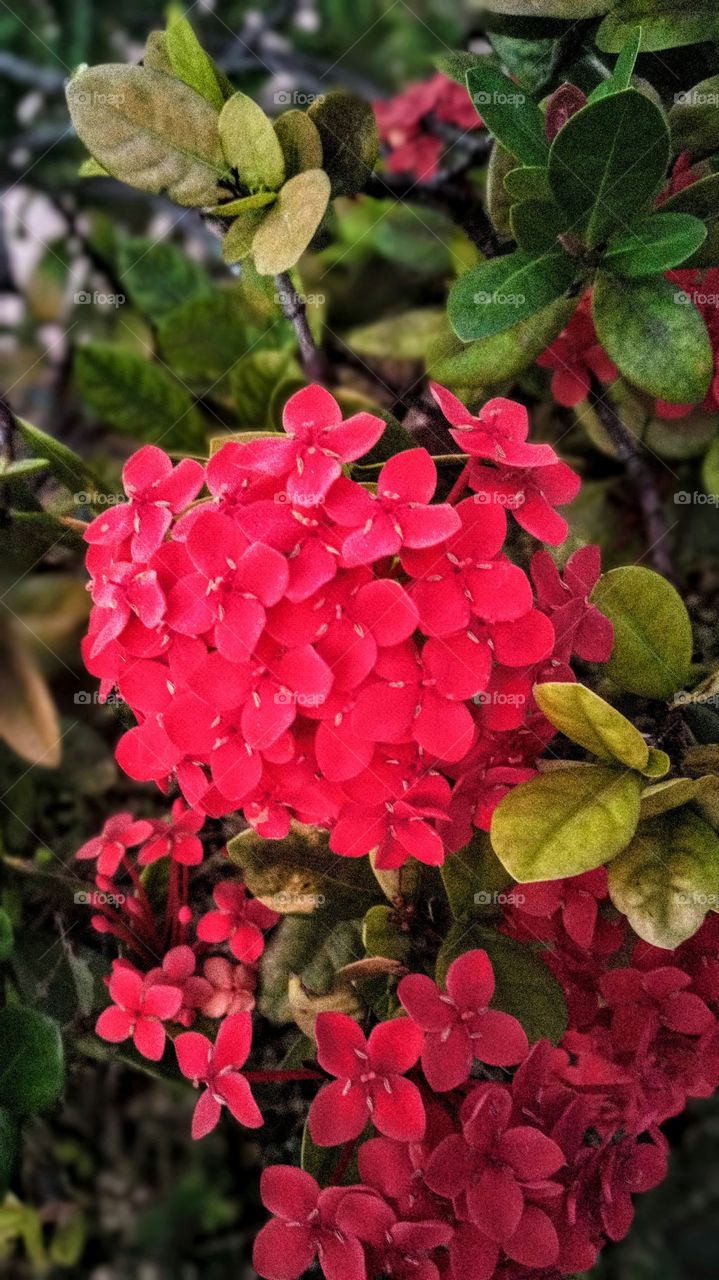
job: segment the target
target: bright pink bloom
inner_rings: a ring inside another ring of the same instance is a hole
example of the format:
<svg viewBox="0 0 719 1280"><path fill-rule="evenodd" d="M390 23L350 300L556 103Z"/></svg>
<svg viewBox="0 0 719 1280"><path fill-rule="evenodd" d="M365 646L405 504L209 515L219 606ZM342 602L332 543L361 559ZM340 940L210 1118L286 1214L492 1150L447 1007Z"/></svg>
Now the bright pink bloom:
<svg viewBox="0 0 719 1280"><path fill-rule="evenodd" d="M76 857L80 860L97 859L97 872L110 878L114 877L128 850L148 839L153 834L153 824L149 821L135 819L133 815L127 812L121 812L110 817L104 825L101 834L86 842L77 852Z"/></svg>
<svg viewBox="0 0 719 1280"><path fill-rule="evenodd" d="M371 806L361 803L345 805L331 835L330 846L335 852L347 857L359 857L377 849L377 869L389 869L402 866L410 856L429 865L441 865L444 860L444 848L442 839L433 822L446 820L450 796L449 784L438 774L431 773L376 806Z"/></svg>
<svg viewBox="0 0 719 1280"><path fill-rule="evenodd" d="M464 131L470 131L481 128L483 123L464 87L439 72L427 79L410 85L399 94L386 101L376 101L373 105L381 139L389 151L388 168L391 172L412 174L418 179L429 179L436 173L441 156L447 145L440 135L430 132L432 119L451 124Z"/></svg>
<svg viewBox="0 0 719 1280"><path fill-rule="evenodd" d="M317 1059L320 1065L337 1079L319 1091L310 1108L309 1125L313 1140L320 1146L335 1146L358 1137L370 1119L379 1132L402 1141L416 1141L423 1136L425 1125L425 1113L419 1089L403 1075L417 1063L422 1043L421 1032L408 1019L400 1018L376 1025L367 1039L354 1019L339 1013L320 1013L316 1020Z"/></svg>
<svg viewBox="0 0 719 1280"><path fill-rule="evenodd" d="M601 571L600 552L597 546L589 545L579 549L570 556L561 575L549 553L540 549L532 558L530 570L536 590L538 607L551 618L556 636L555 656L569 658L572 652L586 662L606 662L610 657L614 640L613 624L590 602L590 595L599 579Z"/></svg>
<svg viewBox="0 0 719 1280"><path fill-rule="evenodd" d="M321 1191L316 1181L305 1171L289 1166L273 1166L262 1171L260 1189L264 1205L276 1216L260 1230L254 1244L253 1263L255 1271L266 1280L299 1280L317 1257L327 1280L367 1280L365 1256L361 1243L356 1237L340 1229L338 1222L338 1209L357 1191L343 1187L329 1187Z"/></svg>
<svg viewBox="0 0 719 1280"><path fill-rule="evenodd" d="M182 991L176 987L159 983L146 985L141 975L125 962L115 962L109 982L109 992L114 1003L100 1014L96 1024L96 1033L102 1038L113 1043L119 1043L131 1037L138 1052L150 1060L159 1061L163 1055L166 1037L163 1022L174 1018L182 1004Z"/></svg>
<svg viewBox="0 0 719 1280"><path fill-rule="evenodd" d="M513 468L509 463L495 468L473 465L469 479L470 486L478 496L479 501L500 503L510 510L520 527L539 540L554 546L560 544L567 535L568 522L555 511L554 507L572 502L577 495L581 486L580 478L566 463L558 461L552 465L544 465L529 469Z"/></svg>
<svg viewBox="0 0 719 1280"><path fill-rule="evenodd" d="M145 445L130 458L123 468L123 484L130 501L110 507L93 520L86 531L85 538L91 544L120 544L125 538L131 538L131 556L134 561L147 561L163 540L170 526L174 514L180 512L196 498L204 482L203 468L196 460L184 459L174 467L169 457L155 445Z"/></svg>
<svg viewBox="0 0 719 1280"><path fill-rule="evenodd" d="M172 823L156 823L153 837L146 842L138 858L139 865L147 865L167 856L181 865L194 866L199 865L203 859L203 846L197 834L203 827L205 820L205 814L195 812L185 804L184 800L178 799L172 805Z"/></svg>
<svg viewBox="0 0 719 1280"><path fill-rule="evenodd" d="M515 1065L527 1054L527 1038L519 1022L509 1014L487 1008L494 993L494 975L487 953L481 950L471 950L458 957L448 968L445 994L424 974L410 974L402 979L397 990L398 997L412 1020L424 1033L422 1049L422 1068L431 1088L437 1092L446 1092L462 1084L468 1079L474 1059L495 1066Z"/></svg>
<svg viewBox="0 0 719 1280"><path fill-rule="evenodd" d="M477 416L471 414L458 398L438 383L430 383L430 391L448 422L452 424L450 434L462 451L473 457L523 468L531 468L556 464L557 456L551 445L526 443L529 430L529 416L525 405L499 396L487 401Z"/></svg>
<svg viewBox="0 0 719 1280"><path fill-rule="evenodd" d="M251 1019L249 1013L239 1013L226 1018L221 1025L214 1045L203 1035L191 1031L180 1034L174 1042L180 1071L197 1086L206 1086L195 1107L192 1123L192 1137L199 1140L215 1128L220 1118L222 1107L226 1105L234 1117L245 1127L256 1128L263 1124L263 1119L246 1079L239 1070L245 1063L251 1047L252 1031Z"/></svg>
<svg viewBox="0 0 719 1280"><path fill-rule="evenodd" d="M208 943L228 942L233 955L245 964L258 960L264 949L264 932L278 922L279 915L255 899L249 897L245 886L237 881L223 881L216 885L212 895L218 909L207 913L198 921L197 932L199 938Z"/></svg>
<svg viewBox="0 0 719 1280"><path fill-rule="evenodd" d="M591 296L587 293L564 330L536 360L539 366L553 370L551 385L552 394L557 403L568 408L574 407L584 400L588 394L593 376L603 383L613 382L618 376L618 370L599 342L591 315Z"/></svg>

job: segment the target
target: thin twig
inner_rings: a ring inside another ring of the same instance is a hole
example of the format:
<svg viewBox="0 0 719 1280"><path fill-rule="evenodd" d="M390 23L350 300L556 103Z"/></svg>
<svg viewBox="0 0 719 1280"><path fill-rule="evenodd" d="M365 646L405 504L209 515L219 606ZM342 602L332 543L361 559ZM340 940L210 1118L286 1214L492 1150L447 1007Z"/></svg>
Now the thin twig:
<svg viewBox="0 0 719 1280"><path fill-rule="evenodd" d="M618 459L623 463L637 496L649 545L647 555L656 571L670 579L675 576L668 543L669 531L653 469L642 456L637 446L637 438L622 419L614 404L607 400L597 381L593 379L589 394L589 400L614 448Z"/></svg>
<svg viewBox="0 0 719 1280"><path fill-rule="evenodd" d="M307 315L306 304L297 292L288 273L284 272L275 276L278 300L284 315L293 325L298 343L301 362L304 370L311 381L323 381L328 375L327 362L324 355L317 346L309 326Z"/></svg>

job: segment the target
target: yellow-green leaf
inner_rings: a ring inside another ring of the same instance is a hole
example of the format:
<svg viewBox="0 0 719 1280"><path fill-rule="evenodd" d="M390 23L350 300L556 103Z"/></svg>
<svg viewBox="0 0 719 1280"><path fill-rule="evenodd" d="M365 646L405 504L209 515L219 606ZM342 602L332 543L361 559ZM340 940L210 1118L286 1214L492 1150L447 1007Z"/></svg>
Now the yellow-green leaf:
<svg viewBox="0 0 719 1280"><path fill-rule="evenodd" d="M241 181L251 192L257 189L278 190L285 178L284 160L280 144L271 122L255 101L243 93L237 91L223 106L219 120L219 128L224 154L228 164L237 170Z"/></svg>
<svg viewBox="0 0 719 1280"><path fill-rule="evenodd" d="M305 170L322 167L323 153L320 135L312 119L307 113L297 109L292 109L281 114L274 122L274 128L283 152L286 177L290 178Z"/></svg>
<svg viewBox="0 0 719 1280"><path fill-rule="evenodd" d="M548 720L569 739L606 761L616 760L630 768L643 771L649 761L649 747L639 731L619 712L590 689L578 683L549 682L536 685L534 689L535 700Z"/></svg>
<svg viewBox="0 0 719 1280"><path fill-rule="evenodd" d="M691 625L687 611L679 594L669 582L654 572L641 566L627 566L615 569L602 576L592 594L592 602L613 622L615 637L614 649L606 669L613 680L626 691L643 697L666 699L685 685L691 663L693 643Z"/></svg>
<svg viewBox="0 0 719 1280"><path fill-rule="evenodd" d="M263 209L252 209L244 212L234 219L223 238L222 247L223 258L226 263L231 264L238 262L248 255L252 248L255 236L265 218L265 213Z"/></svg>
<svg viewBox="0 0 719 1280"><path fill-rule="evenodd" d="M503 800L494 813L491 828L492 845L500 860L513 877L521 883L563 878L594 869L610 861L629 843L636 829L639 816L641 784L638 774L605 766L588 765L580 768L557 768L514 788Z"/></svg>
<svg viewBox="0 0 719 1280"><path fill-rule="evenodd" d="M640 817L642 821L683 806L691 801L698 795L702 788L703 780L682 777L662 781L647 788L642 792L641 801Z"/></svg>
<svg viewBox="0 0 719 1280"><path fill-rule="evenodd" d="M201 46L189 22L183 17L170 22L166 34L166 48L173 74L194 89L216 109L221 110L223 103L223 94L213 61Z"/></svg>
<svg viewBox="0 0 719 1280"><path fill-rule="evenodd" d="M278 274L294 266L309 244L323 217L330 198L330 180L322 169L313 169L299 174L289 180L280 190L276 204L270 209L255 235L252 246L255 265L260 274Z"/></svg>
<svg viewBox="0 0 719 1280"><path fill-rule="evenodd" d="M165 193L182 206L215 205L219 196L216 184L226 171L217 125L218 113L200 94L179 80L145 67L108 64L82 70L70 80L66 92L69 110L78 135L93 156L111 175L130 185L155 194Z"/></svg>

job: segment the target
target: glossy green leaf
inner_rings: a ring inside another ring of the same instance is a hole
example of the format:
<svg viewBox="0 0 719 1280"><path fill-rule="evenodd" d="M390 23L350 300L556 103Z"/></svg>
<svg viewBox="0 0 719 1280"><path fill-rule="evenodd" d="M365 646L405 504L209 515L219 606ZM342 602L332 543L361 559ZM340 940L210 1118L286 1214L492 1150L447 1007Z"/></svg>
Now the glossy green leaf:
<svg viewBox="0 0 719 1280"><path fill-rule="evenodd" d="M94 157L110 174L130 185L155 194L167 193L177 203L190 206L215 204L218 196L217 182L226 172L218 130L218 113L200 94L179 80L145 67L108 64L82 70L69 81L66 92L70 115L79 137Z"/></svg>
<svg viewBox="0 0 719 1280"><path fill-rule="evenodd" d="M278 194L274 191L258 191L253 194L226 201L212 208L210 212L218 217L229 218L237 218L251 212L263 210L275 202Z"/></svg>
<svg viewBox="0 0 719 1280"><path fill-rule="evenodd" d="M592 594L591 600L610 620L614 627L614 649L605 671L625 691L644 697L666 699L685 686L691 664L693 641L690 619L681 597L672 585L658 574L641 566L627 566L612 570L601 577Z"/></svg>
<svg viewBox="0 0 719 1280"><path fill-rule="evenodd" d="M105 487L85 462L66 445L22 418L16 418L17 428L25 445L33 456L47 461L54 475L71 493L81 490L89 490L93 493L104 493Z"/></svg>
<svg viewBox="0 0 719 1280"><path fill-rule="evenodd" d="M256 102L245 93L237 92L223 105L219 119L219 130L223 151L228 164L238 172L240 181L251 191L268 189L274 191L279 189L285 177L284 159L279 141L270 120Z"/></svg>
<svg viewBox="0 0 719 1280"><path fill-rule="evenodd" d="M700 82L688 89L675 93L673 106L668 114L674 148L677 152L710 153L719 148L719 75L715 75Z"/></svg>
<svg viewBox="0 0 719 1280"><path fill-rule="evenodd" d="M542 200L528 199L512 206L510 221L513 237L521 249L535 255L557 248L558 237L566 230L567 222L566 216L552 200Z"/></svg>
<svg viewBox="0 0 719 1280"><path fill-rule="evenodd" d="M169 23L166 34L166 49L172 71L178 78L195 90L216 109L220 110L223 104L224 97L213 61L201 46L189 22L183 18L178 18Z"/></svg>
<svg viewBox="0 0 719 1280"><path fill-rule="evenodd" d="M290 178L303 171L322 167L323 161L322 143L318 129L308 113L296 108L283 113L273 121L273 125L283 153L286 177Z"/></svg>
<svg viewBox="0 0 719 1280"><path fill-rule="evenodd" d="M689 214L663 211L634 222L629 231L613 238L610 242L604 260L604 267L620 276L635 278L659 274L678 266L699 250L707 236L707 229L701 220Z"/></svg>
<svg viewBox="0 0 719 1280"><path fill-rule="evenodd" d="M555 72L557 64L558 43L549 33L547 38L543 38L542 28L534 26L538 36L505 34L499 30L492 30L487 33L493 50L501 65L509 76L532 94L539 95Z"/></svg>
<svg viewBox="0 0 719 1280"><path fill-rule="evenodd" d="M515 200L545 200L551 198L551 189L549 185L548 170L546 166L519 166L510 170L504 178L505 191Z"/></svg>
<svg viewBox="0 0 719 1280"><path fill-rule="evenodd" d="M561 298L527 319L519 322L510 329L485 340L464 344L447 328L430 348L427 358L427 372L433 379L455 388L491 388L523 372L568 324L577 304L577 299Z"/></svg>
<svg viewBox="0 0 719 1280"><path fill-rule="evenodd" d="M627 379L649 395L675 403L700 403L706 395L714 367L712 348L704 322L699 312L682 290L664 278L628 282L600 272L595 283L592 308L594 320L601 343Z"/></svg>
<svg viewBox="0 0 719 1280"><path fill-rule="evenodd" d="M491 831L492 845L500 860L514 878L521 883L555 879L581 874L611 861L631 840L638 822L641 787L639 774L605 766L586 765L558 768L517 786L503 799L493 815Z"/></svg>
<svg viewBox="0 0 719 1280"><path fill-rule="evenodd" d="M246 301L238 288L220 290L212 296L187 302L161 319L157 328L162 358L183 381L200 388L214 388L225 380L236 361L262 341L264 345L276 346L288 342L292 331L284 321L277 323L276 304L273 303L273 317L263 338L263 329L249 320ZM247 264L243 269L243 278L248 269Z"/></svg>
<svg viewBox="0 0 719 1280"><path fill-rule="evenodd" d="M589 101L593 102L612 93L618 92L630 87L639 50L641 46L641 30L638 26L629 36L622 48L612 73L610 77L598 85L589 96Z"/></svg>
<svg viewBox="0 0 719 1280"><path fill-rule="evenodd" d="M469 843L460 850L447 857L440 870L441 877L453 916L458 921L471 921L486 915L501 913L512 879L495 854L488 833L484 831L475 831Z"/></svg>
<svg viewBox="0 0 719 1280"><path fill-rule="evenodd" d="M577 265L565 252L548 253L537 259L520 249L511 254L483 262L459 278L449 292L448 315L454 330L463 341L490 337L513 328L520 322L536 314L567 292L577 278Z"/></svg>
<svg viewBox="0 0 719 1280"><path fill-rule="evenodd" d="M682 810L643 824L631 844L609 867L609 891L613 904L626 916L635 932L650 945L673 950L697 932L709 910L719 908L719 837L707 823L690 811Z"/></svg>
<svg viewBox="0 0 719 1280"><path fill-rule="evenodd" d="M369 909L364 918L362 926L362 940L368 955L383 957L400 961L407 961L411 950L411 940L407 933L402 932L396 913L389 905L377 904Z"/></svg>
<svg viewBox="0 0 719 1280"><path fill-rule="evenodd" d="M646 96L631 88L589 104L573 115L553 141L549 161L549 179L556 202L566 211L573 230L583 234L589 247L597 247L613 232L625 229L636 213L649 205L659 189L666 173L670 150L668 127L660 108Z"/></svg>
<svg viewBox="0 0 719 1280"><path fill-rule="evenodd" d="M693 267L702 267L719 265L719 173L712 173L702 178L667 199L662 205L662 211L673 211L687 213L699 218L706 224L708 234L704 243L685 265Z"/></svg>
<svg viewBox="0 0 719 1280"><path fill-rule="evenodd" d="M546 165L548 150L542 113L536 101L502 72L489 59L483 64L473 68L467 73L467 85L470 96L485 125L506 150L526 165Z"/></svg>
<svg viewBox="0 0 719 1280"><path fill-rule="evenodd" d="M649 761L649 747L639 731L619 712L592 690L579 683L549 682L535 685L534 692L535 700L543 713L556 728L572 741L580 745L603 761L615 761L642 772Z"/></svg>
<svg viewBox="0 0 719 1280"><path fill-rule="evenodd" d="M297 175L284 184L279 193L277 201L264 218L253 239L252 249L255 265L260 274L279 274L294 266L308 246L324 215L330 198L330 181L325 170L313 169Z"/></svg>
<svg viewBox="0 0 719 1280"><path fill-rule="evenodd" d="M519 1019L531 1043L544 1037L557 1044L567 1028L568 1019L566 1003L561 986L542 958L542 953L499 933L490 926L475 923L470 927L458 922L451 927L437 957L436 980L443 986L450 963L471 948L485 950L489 956L495 976L495 990L491 1005Z"/></svg>
<svg viewBox="0 0 719 1280"><path fill-rule="evenodd" d="M0 1011L0 1042L3 1048L3 1061L0 1076L0 1106L18 1114L28 1114L46 1109L56 1102L64 1085L65 1075L64 1051L59 1026L53 1019L26 1006L10 1005Z"/></svg>
<svg viewBox="0 0 719 1280"><path fill-rule="evenodd" d="M322 150L322 166L330 178L332 197L356 195L364 187L377 161L379 153L379 139L375 117L370 103L354 93L335 91L318 97L309 108L308 115L320 135Z"/></svg>
<svg viewBox="0 0 719 1280"><path fill-rule="evenodd" d="M265 210L256 208L241 212L232 222L223 238L222 251L224 261L229 264L233 264L242 260L251 252L256 233L262 225L265 218Z"/></svg>
<svg viewBox="0 0 719 1280"><path fill-rule="evenodd" d="M152 362L140 355L110 343L90 343L78 349L75 361L77 385L91 409L110 426L143 442L162 443L165 448L184 448L189 452L202 449L206 434L203 420L192 395L163 365Z"/></svg>
<svg viewBox="0 0 719 1280"><path fill-rule="evenodd" d="M127 237L120 240L117 251L117 263L120 280L134 305L144 314L154 321L194 298L207 297L212 293L212 284L204 269L188 255L184 249L168 240L155 241L142 237Z"/></svg>
<svg viewBox="0 0 719 1280"><path fill-rule="evenodd" d="M679 3L675 0L619 0L600 25L596 38L599 48L607 52L618 52L639 23L642 29L642 52L660 51L719 38L719 17L714 0L690 0L689 4ZM605 4L602 11L610 7Z"/></svg>
<svg viewBox="0 0 719 1280"><path fill-rule="evenodd" d="M485 193L487 211L495 231L500 240L509 240L512 236L512 231L510 218L513 198L508 192L505 185L506 178L516 165L516 158L505 148L499 142L495 142L492 148L487 169Z"/></svg>

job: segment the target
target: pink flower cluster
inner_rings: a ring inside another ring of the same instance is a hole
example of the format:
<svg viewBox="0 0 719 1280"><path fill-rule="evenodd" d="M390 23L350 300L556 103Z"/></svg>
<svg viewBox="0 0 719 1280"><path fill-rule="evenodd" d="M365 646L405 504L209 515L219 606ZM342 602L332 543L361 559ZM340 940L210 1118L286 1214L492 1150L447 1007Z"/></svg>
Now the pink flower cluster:
<svg viewBox="0 0 719 1280"><path fill-rule="evenodd" d="M387 167L391 172L411 174L419 180L430 178L437 172L442 154L448 145L439 131L432 132L431 121L452 125L466 133L484 127L465 87L437 72L429 79L415 83L391 99L373 103L381 139L388 151Z"/></svg>
<svg viewBox="0 0 719 1280"><path fill-rule="evenodd" d="M708 1096L719 1083L719 966L706 956L717 954L719 923L712 917L696 937L672 954L634 942L626 922L609 907L604 870L565 881L525 886L508 908L503 931L523 941L546 944L542 956L563 982L572 1025L557 1048L542 1040L530 1047L518 1020L491 1007L495 979L485 951L467 951L449 966L444 990L422 973L401 978L397 994L406 1014L376 1026L367 1040L356 1023L340 1014L320 1014L316 1026L319 1061L336 1079L321 1088L310 1108L309 1131L319 1145L342 1144L337 1160L338 1182L354 1153L359 1180L321 1190L308 1174L282 1165L265 1171L261 1185L264 1203L274 1216L255 1241L254 1267L265 1280L295 1280L317 1258L328 1280L373 1280L381 1274L426 1280L528 1280L538 1274L553 1280L590 1269L604 1244L624 1237L633 1221L633 1196L657 1186L666 1174L667 1144L658 1126L685 1106L688 1097Z"/></svg>
<svg viewBox="0 0 719 1280"><path fill-rule="evenodd" d="M527 444L528 412L510 400L492 399L475 418L446 389L432 388L455 440L468 455L467 498L456 505L434 502L438 472L426 449L409 449L386 462L370 486L349 477L348 468L377 444L385 423L366 412L345 420L330 393L315 385L293 395L284 409L285 432L245 444L227 443L204 467L189 459L176 466L154 445L140 449L123 470L128 500L95 518L86 533L93 606L85 658L107 694L114 686L139 722L120 739L116 758L132 779L177 784L191 812L180 803L174 823L143 848L142 864L168 852L183 866L198 859L197 815L218 817L239 809L261 835L281 839L294 819L330 830L333 851L354 858L378 849L378 867L399 867L410 855L436 865L463 842L472 822L485 827L506 788L526 778L552 731L531 697L536 681L573 678L568 663L573 651L602 661L611 650L611 629L587 599L600 568L592 550L562 579L537 558L539 600L536 605L530 579L503 551L509 512L526 532L553 545L563 540L568 526L554 507L574 498L580 481L549 445ZM103 870L111 872L122 852L112 841ZM130 828L131 842L150 833Z"/></svg>

